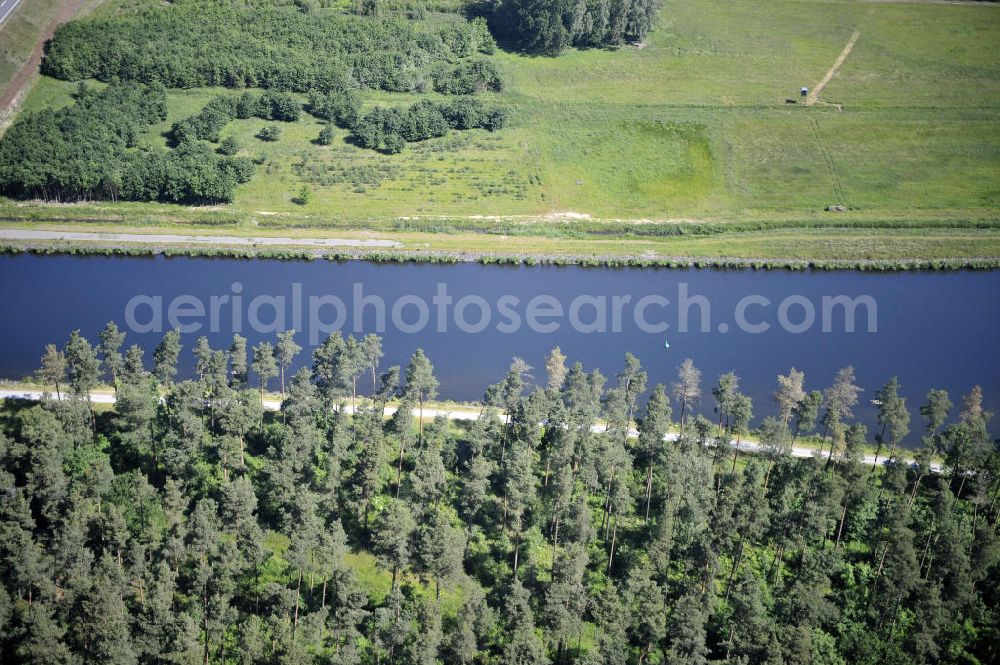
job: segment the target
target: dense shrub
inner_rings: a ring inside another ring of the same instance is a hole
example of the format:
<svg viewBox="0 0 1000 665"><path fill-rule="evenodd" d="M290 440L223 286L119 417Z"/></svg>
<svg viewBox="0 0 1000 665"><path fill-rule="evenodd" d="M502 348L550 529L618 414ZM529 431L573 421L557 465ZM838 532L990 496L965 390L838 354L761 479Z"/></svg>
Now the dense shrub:
<svg viewBox="0 0 1000 665"><path fill-rule="evenodd" d="M0 192L11 197L56 200L96 199L149 201L154 200L197 203L231 200L236 184L249 180L253 172L253 165L245 159L217 156L206 144L184 140L177 149L168 151L136 147L138 133L166 118L166 98L162 86L118 84L97 93L81 86L74 104L62 109L27 114L18 119L0 140Z"/></svg>
<svg viewBox="0 0 1000 665"><path fill-rule="evenodd" d="M485 107L477 100L466 97L462 97L441 106L442 113L451 127L462 130L479 127L483 121L486 113Z"/></svg>
<svg viewBox="0 0 1000 665"><path fill-rule="evenodd" d="M332 125L326 125L320 132L315 142L319 145L331 145L333 138L333 129Z"/></svg>
<svg viewBox="0 0 1000 665"><path fill-rule="evenodd" d="M360 98L354 90L346 89L339 89L330 92L314 91L310 93L306 108L309 113L318 118L328 120L343 128L350 128L356 123L360 116L361 102Z"/></svg>
<svg viewBox="0 0 1000 665"><path fill-rule="evenodd" d="M479 59L461 63L453 67L439 67L433 74L434 90L445 94L462 95L473 94L488 91L502 91L503 83L499 72L493 63L486 60Z"/></svg>
<svg viewBox="0 0 1000 665"><path fill-rule="evenodd" d="M298 120L301 114L301 107L299 103L295 98L288 94L274 91L268 91L262 94L260 111L257 115L262 118L287 122L293 122Z"/></svg>
<svg viewBox="0 0 1000 665"><path fill-rule="evenodd" d="M450 23L438 29L436 34L442 41L448 50L459 58L471 56L477 53L492 54L496 52L497 45L484 18L475 18L469 24L455 23Z"/></svg>
<svg viewBox="0 0 1000 665"><path fill-rule="evenodd" d="M491 131L497 131L505 127L509 118L508 112L502 108L494 106L487 106L477 99L463 97L441 105L439 107L450 127L461 130L465 129L482 128Z"/></svg>
<svg viewBox="0 0 1000 665"><path fill-rule="evenodd" d="M275 125L269 125L260 129L256 135L259 139L270 142L277 141L280 137L281 131L279 127Z"/></svg>
<svg viewBox="0 0 1000 665"><path fill-rule="evenodd" d="M238 97L233 104L233 116L242 119L256 117L264 119L291 122L298 120L301 114L301 105L293 96L285 92L267 91L260 94L249 92L245 92Z"/></svg>
<svg viewBox="0 0 1000 665"><path fill-rule="evenodd" d="M240 148L239 142L233 137L229 137L223 140L222 140L217 149L218 153L223 155L230 156L237 154L239 152Z"/></svg>
<svg viewBox="0 0 1000 665"><path fill-rule="evenodd" d="M425 100L417 103L410 107L403 115L399 130L400 136L407 142L417 142L444 135L449 131L449 126L439 106L433 102Z"/></svg>

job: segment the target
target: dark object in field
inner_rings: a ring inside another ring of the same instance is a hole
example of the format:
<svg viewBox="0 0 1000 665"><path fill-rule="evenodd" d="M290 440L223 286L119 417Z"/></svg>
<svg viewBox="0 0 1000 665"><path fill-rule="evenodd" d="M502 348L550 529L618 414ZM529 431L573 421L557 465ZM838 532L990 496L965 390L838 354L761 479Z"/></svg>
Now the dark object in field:
<svg viewBox="0 0 1000 665"><path fill-rule="evenodd" d="M786 98L785 103L788 104L796 104L799 102L795 99L789 98Z"/></svg>

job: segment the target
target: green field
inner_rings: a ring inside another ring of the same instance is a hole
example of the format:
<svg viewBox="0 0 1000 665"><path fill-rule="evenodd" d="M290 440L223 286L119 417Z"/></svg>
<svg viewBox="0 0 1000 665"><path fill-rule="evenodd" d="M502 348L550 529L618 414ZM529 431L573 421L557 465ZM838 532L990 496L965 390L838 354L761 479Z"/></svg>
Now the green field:
<svg viewBox="0 0 1000 665"><path fill-rule="evenodd" d="M555 58L501 54L494 57L506 75L507 91L490 97L512 110L512 126L494 134L477 129L409 146L401 155L384 155L346 143L347 132L339 129L331 147L312 144L322 125L310 116L283 126L281 140L268 144L253 137L266 120L231 122L222 135L238 137L245 153L261 161L253 181L238 188L235 202L223 207L188 209L152 204L102 205L97 214L162 225L206 221L242 226L383 229L385 220L420 217L409 231L450 230L448 218L507 217L534 225L540 235L558 234L575 219L742 222L760 219L795 227L802 222L848 226L851 220L906 221L920 228L924 222L944 220L997 221L1000 196L1000 64L993 52L1000 41L1000 7L993 5L768 0L752 3L666 1L657 28L641 48L570 50ZM700 250L689 241L649 240L659 254L762 256L874 258L1000 255L997 230L943 232L932 242L922 234L843 229L812 230L813 238L790 229L778 238L738 235L704 239ZM142 139L156 144L173 121L197 112L220 88L170 92L170 118ZM804 85L812 87L823 77L856 29L862 36L815 106L785 103ZM73 84L42 78L24 105L31 110L67 103ZM432 95L366 94L368 103L405 103ZM63 207L34 205L32 213L72 221L75 213ZM582 239L586 252L618 252L605 236ZM25 215L24 205L4 204L0 211L8 219ZM291 201L306 183L313 193L307 206ZM847 213L824 212L832 203L848 206ZM468 239L474 245L496 241Z"/></svg>

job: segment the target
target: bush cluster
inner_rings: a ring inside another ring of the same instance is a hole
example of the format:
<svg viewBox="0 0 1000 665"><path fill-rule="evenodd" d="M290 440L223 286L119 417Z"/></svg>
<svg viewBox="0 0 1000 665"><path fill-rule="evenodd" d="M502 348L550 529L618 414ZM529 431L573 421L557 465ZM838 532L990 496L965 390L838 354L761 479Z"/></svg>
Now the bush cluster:
<svg viewBox="0 0 1000 665"><path fill-rule="evenodd" d="M223 95L213 99L197 114L174 123L169 133L169 138L175 146L185 141L197 139L213 142L219 142L220 133L228 123L237 118L245 119L253 117L290 122L298 120L301 112L300 104L288 93L268 91L260 94L247 91L238 97Z"/></svg>
<svg viewBox="0 0 1000 665"><path fill-rule="evenodd" d="M489 91L499 92L503 90L503 82L499 72L495 65L487 60L477 59L460 63L452 67L439 67L433 74L434 90L443 94L460 95L474 94Z"/></svg>
<svg viewBox="0 0 1000 665"><path fill-rule="evenodd" d="M352 129L355 138L361 146L393 154L402 151L406 143L418 142L445 135L449 129L461 129L482 128L492 131L500 129L507 123L507 112L499 108L487 108L476 100L465 98L452 103L441 104L426 100L418 102L407 109L378 107L362 118Z"/></svg>
<svg viewBox="0 0 1000 665"><path fill-rule="evenodd" d="M338 126L348 128L354 125L360 117L361 107L361 101L359 95L352 89L342 88L328 92L318 91L312 91L309 95L306 110L315 117L332 122Z"/></svg>
<svg viewBox="0 0 1000 665"><path fill-rule="evenodd" d="M447 103L438 103L425 99L405 109L393 107L377 107L362 116L360 99L354 91L346 89L326 93L318 91L311 92L306 108L313 115L351 132L358 145L392 154L400 152L406 144L443 136L451 129L463 130L477 128L495 131L505 126L508 116L504 109L487 106L479 100L469 97L459 97ZM330 145L333 135L332 126L326 126L315 140L319 145Z"/></svg>

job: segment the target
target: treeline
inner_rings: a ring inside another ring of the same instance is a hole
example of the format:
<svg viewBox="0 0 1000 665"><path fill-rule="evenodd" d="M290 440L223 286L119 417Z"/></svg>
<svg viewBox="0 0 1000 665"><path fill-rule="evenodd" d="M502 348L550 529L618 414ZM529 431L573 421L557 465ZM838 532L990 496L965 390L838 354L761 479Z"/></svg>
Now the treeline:
<svg viewBox="0 0 1000 665"><path fill-rule="evenodd" d="M463 96L449 102L439 103L426 100L420 101L405 109L396 107L377 107L363 116L359 97L350 90L340 90L330 93L311 92L306 108L312 115L350 131L358 145L392 154L402 151L406 143L422 141L447 134L450 129L464 130L478 128L494 131L504 128L508 120L508 114L503 108L490 106L475 98ZM329 144L332 139L332 127L322 129L317 141L321 144Z"/></svg>
<svg viewBox="0 0 1000 665"><path fill-rule="evenodd" d="M99 92L80 85L74 104L58 110L48 110L22 115L0 139L0 191L7 196L62 201L99 199L104 200L162 201L196 203L231 201L235 185L249 180L253 173L253 163L241 158L217 156L205 144L185 143L175 150L152 149L138 145L138 135L166 118L166 100L164 88L158 85L115 84Z"/></svg>
<svg viewBox="0 0 1000 665"><path fill-rule="evenodd" d="M392 154L402 151L406 143L422 141L447 134L449 129L463 130L481 128L494 132L505 126L508 117L505 110L497 107L488 108L476 99L462 98L449 103L437 103L429 101L420 101L406 109L391 107L377 107L355 123L351 130L359 145Z"/></svg>
<svg viewBox="0 0 1000 665"><path fill-rule="evenodd" d="M358 145L392 154L400 152L408 142L417 142L446 135L450 129L464 130L478 128L496 131L504 127L508 117L504 109L487 105L475 98L463 96L446 103L420 101L405 109L390 107L377 107L363 116L360 96L353 89L339 89L329 92L311 91L305 109L315 117L329 121L331 125L321 130L316 142L327 146L332 140L332 124L349 130ZM175 123L169 133L169 140L177 147L198 140L219 142L222 129L233 119L255 117L292 122L299 118L301 106L290 94L268 91L262 94L246 92L237 97L223 95L212 100L198 113ZM277 127L266 127L257 135L264 140L279 139ZM233 141L220 145L219 150L222 154L234 154L239 148Z"/></svg>
<svg viewBox="0 0 1000 665"><path fill-rule="evenodd" d="M177 366L186 343L176 331L164 336L150 362L110 323L94 346L76 331L62 348L47 346L38 377L66 399L8 405L0 421L0 655L4 662L450 664L802 663L845 664L997 662L1000 653L998 508L1000 455L990 438L978 388L956 410L944 391L931 391L922 410L923 445L912 467L893 456L911 422L894 379L878 390L881 440L892 458L884 467L860 463L861 446L872 439L852 415L860 390L847 367L822 391L808 389L801 371L777 377L774 412L756 430L764 454L741 457L726 443L747 433L754 406L729 373L703 394L702 375L689 360L680 365L675 385L648 388L645 370L631 354L612 382L552 351L537 385L520 359L485 394L476 421L452 423L428 411L439 387L430 359L418 349L405 366L381 371L381 339L331 336L312 352L311 365L290 374L301 349L290 331L250 348L240 335L226 349L213 349L204 337L193 345L196 377L180 381ZM831 436L832 459L793 459L791 441L817 427ZM113 383L118 398L110 412L93 410L88 393L103 379ZM266 413L266 394L276 383L282 394L280 412ZM700 402L715 403L717 419L695 415ZM945 473L931 473L930 455L945 456ZM356 398L363 384L371 399Z"/></svg>
<svg viewBox="0 0 1000 665"><path fill-rule="evenodd" d="M246 119L254 117L269 120L292 122L298 120L301 114L301 104L288 93L267 91L261 94L246 92L237 97L223 95L213 99L198 113L175 123L169 133L169 139L176 145L185 141L198 139L213 142L219 142L221 130L234 119Z"/></svg>
<svg viewBox="0 0 1000 665"><path fill-rule="evenodd" d="M492 53L496 46L484 21L460 21L427 32L403 20L374 18L327 12L306 14L293 7L244 6L216 1L207 3L183 2L158 7L139 13L72 21L58 28L46 51L41 72L60 79L77 80L90 78L162 84L172 89L209 86L256 87L288 91L331 90L355 85L392 91L412 91L423 80L425 67L478 53Z"/></svg>
<svg viewBox="0 0 1000 665"><path fill-rule="evenodd" d="M492 28L503 40L520 49L534 53L555 54L570 46L591 47L611 46L641 42L653 27L661 4L661 0L495 0L491 20Z"/></svg>

